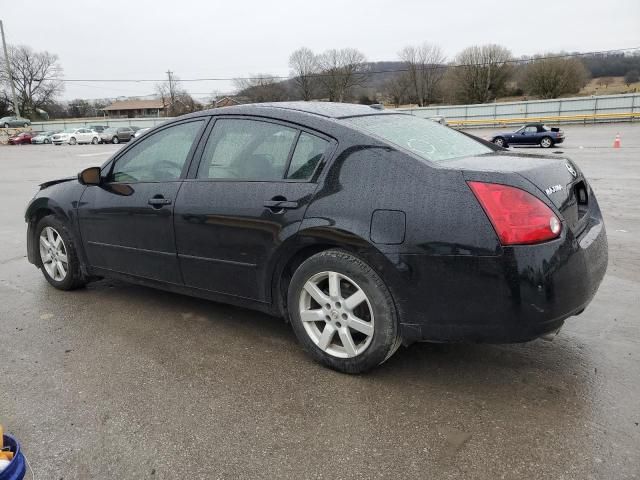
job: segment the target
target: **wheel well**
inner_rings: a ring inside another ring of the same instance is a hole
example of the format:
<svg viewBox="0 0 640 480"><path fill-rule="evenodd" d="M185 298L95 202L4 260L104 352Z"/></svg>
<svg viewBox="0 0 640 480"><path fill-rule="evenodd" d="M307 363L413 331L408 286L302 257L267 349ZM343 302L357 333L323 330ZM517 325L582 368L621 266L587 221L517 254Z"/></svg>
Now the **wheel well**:
<svg viewBox="0 0 640 480"><path fill-rule="evenodd" d="M31 246L31 248L28 248L29 260L33 263L37 265L39 262L39 257L35 254L33 250L36 244L36 226L40 220L44 217L48 215L53 214L53 211L47 208L40 208L32 213L29 219L29 227L28 231L30 236L27 240L28 240L28 247Z"/></svg>
<svg viewBox="0 0 640 480"><path fill-rule="evenodd" d="M281 270L279 270L280 274L276 279L274 291L274 301L276 309L285 319L288 323L287 310L287 298L289 285L293 275L297 268L306 260L312 256L320 252L341 247L337 245L329 244L318 244L305 247L298 251L289 259ZM276 270L276 275L278 274L278 270Z"/></svg>

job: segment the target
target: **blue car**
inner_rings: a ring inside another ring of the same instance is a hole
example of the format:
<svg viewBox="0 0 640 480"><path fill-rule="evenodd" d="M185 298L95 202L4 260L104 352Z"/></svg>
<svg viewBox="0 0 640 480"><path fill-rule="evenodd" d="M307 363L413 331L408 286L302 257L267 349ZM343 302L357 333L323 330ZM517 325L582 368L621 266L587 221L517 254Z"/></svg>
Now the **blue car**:
<svg viewBox="0 0 640 480"><path fill-rule="evenodd" d="M543 148L549 148L564 141L565 137L563 132L558 128L551 128L546 126L541 123L532 123L523 126L519 129L513 132L496 134L490 139L493 143L501 147L507 147L511 145L538 145Z"/></svg>

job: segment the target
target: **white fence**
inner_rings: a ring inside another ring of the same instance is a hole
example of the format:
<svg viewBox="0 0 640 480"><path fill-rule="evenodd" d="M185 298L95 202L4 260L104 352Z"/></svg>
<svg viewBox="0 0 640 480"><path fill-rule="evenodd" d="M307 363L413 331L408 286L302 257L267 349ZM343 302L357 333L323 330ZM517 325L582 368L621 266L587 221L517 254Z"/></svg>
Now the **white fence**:
<svg viewBox="0 0 640 480"><path fill-rule="evenodd" d="M556 99L482 104L424 107L420 108L400 109L421 117L444 117L449 124L464 126L477 126L516 123L524 121L552 121L556 123L591 123L607 121L627 121L640 120L640 93Z"/></svg>
<svg viewBox="0 0 640 480"><path fill-rule="evenodd" d="M32 130L37 131L62 130L69 128L76 128L94 125L100 125L112 127L131 126L136 126L141 128L152 127L160 124L172 119L172 117L148 117L136 118L110 119L106 118L83 119L63 120L65 119L42 122L32 122Z"/></svg>
<svg viewBox="0 0 640 480"><path fill-rule="evenodd" d="M544 121L558 123L587 123L640 120L640 93L627 94L568 98L559 99L464 105L421 107L397 110L409 112L417 116L429 118L443 116L451 126L481 126L502 125L532 121ZM154 118L145 117L141 118L111 119L107 118L86 120L61 120L42 122L33 122L32 129L38 131L63 129L95 125L151 127L172 119L165 117Z"/></svg>

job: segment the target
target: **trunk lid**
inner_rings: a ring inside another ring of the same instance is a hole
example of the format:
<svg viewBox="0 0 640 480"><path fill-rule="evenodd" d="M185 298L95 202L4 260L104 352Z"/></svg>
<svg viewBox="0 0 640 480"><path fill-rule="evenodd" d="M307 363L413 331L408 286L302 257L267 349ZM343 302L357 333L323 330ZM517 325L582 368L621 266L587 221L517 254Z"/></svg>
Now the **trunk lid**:
<svg viewBox="0 0 640 480"><path fill-rule="evenodd" d="M441 164L447 167L478 172L497 172L505 174L517 174L529 181L540 191L540 195L546 197L558 208L566 223L577 235L586 223L589 198L587 185L582 173L574 163L565 157L528 154L514 154L510 152L496 152L492 154L450 160Z"/></svg>

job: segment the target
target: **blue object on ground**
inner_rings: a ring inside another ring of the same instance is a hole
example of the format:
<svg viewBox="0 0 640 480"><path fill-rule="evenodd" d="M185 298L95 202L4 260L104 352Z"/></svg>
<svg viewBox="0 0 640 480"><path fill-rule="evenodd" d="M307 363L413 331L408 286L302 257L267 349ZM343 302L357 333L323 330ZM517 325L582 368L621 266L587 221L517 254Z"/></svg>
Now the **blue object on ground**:
<svg viewBox="0 0 640 480"><path fill-rule="evenodd" d="M22 453L18 441L12 436L7 434L3 434L3 446L10 446L10 451L14 452L14 457L6 468L0 474L0 480L21 480L25 477L26 469L25 458Z"/></svg>

